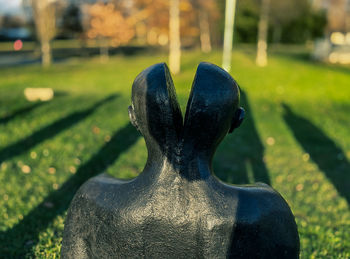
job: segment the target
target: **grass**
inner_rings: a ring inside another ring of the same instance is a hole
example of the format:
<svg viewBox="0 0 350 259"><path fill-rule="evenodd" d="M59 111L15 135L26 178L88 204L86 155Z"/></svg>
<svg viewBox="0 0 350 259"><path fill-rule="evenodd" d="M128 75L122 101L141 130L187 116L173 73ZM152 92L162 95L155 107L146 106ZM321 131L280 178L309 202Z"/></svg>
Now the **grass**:
<svg viewBox="0 0 350 259"><path fill-rule="evenodd" d="M162 54L138 56L114 56L108 64L100 64L97 59L70 60L44 69L37 65L0 69L0 257L9 258L25 257L58 258L66 211L77 188L90 177L105 171L119 178L134 178L142 169L146 159L146 150L143 140L128 122L127 108L129 104L132 81L141 70L154 63L168 60ZM233 183L267 182L280 192L290 205L296 218L300 234L302 258L350 258L350 252L350 122L349 118L350 110L350 68L315 64L297 53L292 54L282 51L271 55L268 68L259 68L254 65L254 52L245 48L233 53L233 63L232 74L242 88L242 106L247 110L247 118L241 127L226 138L217 151L214 162L214 170L221 179ZM198 61L204 60L220 64L221 57L219 51L203 57L199 52L184 52L182 59L182 74L173 77L183 112ZM52 87L59 95L47 103L28 103L22 95L25 87Z"/></svg>

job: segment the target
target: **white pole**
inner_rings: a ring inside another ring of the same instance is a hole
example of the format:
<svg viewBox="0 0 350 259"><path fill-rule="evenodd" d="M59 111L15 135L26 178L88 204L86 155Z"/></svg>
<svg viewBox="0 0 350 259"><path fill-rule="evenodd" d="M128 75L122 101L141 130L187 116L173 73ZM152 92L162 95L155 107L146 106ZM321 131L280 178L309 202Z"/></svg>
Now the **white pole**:
<svg viewBox="0 0 350 259"><path fill-rule="evenodd" d="M224 37L223 56L223 60L222 67L228 72L230 72L231 68L231 62L233 35L234 26L235 14L236 4L236 0L226 0L225 15L225 26Z"/></svg>
<svg viewBox="0 0 350 259"><path fill-rule="evenodd" d="M261 5L261 11L259 23L258 28L258 36L257 49L256 64L261 67L262 67L266 66L268 61L267 58L267 42L268 26L269 10L270 0L262 0Z"/></svg>
<svg viewBox="0 0 350 259"><path fill-rule="evenodd" d="M172 0L170 1L170 5L169 30L169 36L170 40L169 45L169 62L170 70L175 74L179 73L180 71L180 61L181 51L180 34L179 1L180 0Z"/></svg>

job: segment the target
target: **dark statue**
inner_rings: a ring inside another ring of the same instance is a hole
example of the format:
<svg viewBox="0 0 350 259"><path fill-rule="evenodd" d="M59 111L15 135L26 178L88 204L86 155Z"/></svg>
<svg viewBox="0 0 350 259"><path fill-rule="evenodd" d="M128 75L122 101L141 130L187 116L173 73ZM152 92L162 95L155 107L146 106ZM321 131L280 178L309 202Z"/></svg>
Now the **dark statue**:
<svg viewBox="0 0 350 259"><path fill-rule="evenodd" d="M176 97L174 86L166 64L157 64L148 68L138 75L133 84L132 91L132 104L129 108L130 121L144 137L148 151L148 159L143 171L137 178L127 181L119 180L105 174L92 178L79 189L70 206L66 220L61 253L63 258L234 258L299 258L299 239L296 225L292 212L284 199L268 185L261 183L240 186L225 184L213 175L211 163L216 149L227 133L232 131L240 125L244 116L244 110L239 107L239 87L229 74L217 66L207 63L201 63L198 67L190 95L184 121Z"/></svg>

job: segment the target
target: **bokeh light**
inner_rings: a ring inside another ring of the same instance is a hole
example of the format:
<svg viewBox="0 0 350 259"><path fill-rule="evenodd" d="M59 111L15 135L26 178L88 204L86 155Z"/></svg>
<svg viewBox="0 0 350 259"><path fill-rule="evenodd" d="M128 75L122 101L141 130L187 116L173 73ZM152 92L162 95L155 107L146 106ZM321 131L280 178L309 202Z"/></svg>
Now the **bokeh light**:
<svg viewBox="0 0 350 259"><path fill-rule="evenodd" d="M14 50L17 51L21 50L23 48L23 44L22 40L19 39L15 41L13 45Z"/></svg>

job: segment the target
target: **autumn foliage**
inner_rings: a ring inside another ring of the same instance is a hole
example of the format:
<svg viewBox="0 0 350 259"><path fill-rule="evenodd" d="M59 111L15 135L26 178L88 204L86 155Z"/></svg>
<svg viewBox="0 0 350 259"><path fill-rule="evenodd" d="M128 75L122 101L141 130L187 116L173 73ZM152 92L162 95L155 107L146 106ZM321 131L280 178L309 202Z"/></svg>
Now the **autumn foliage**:
<svg viewBox="0 0 350 259"><path fill-rule="evenodd" d="M127 1L112 1L107 4L100 2L91 5L89 9L89 25L86 34L88 38L98 40L107 39L109 44L114 47L128 43L133 39L140 44L157 45L167 45L169 41L169 0L134 0L131 5L126 5ZM180 18L180 28L181 40L184 45L191 45L199 41L200 31L199 20L200 14L199 12L204 10L207 14L208 23L219 19L218 10L215 1L211 0L204 1L202 0L179 0Z"/></svg>
<svg viewBox="0 0 350 259"><path fill-rule="evenodd" d="M96 39L100 40L103 39L108 40L108 45L113 45L111 46L116 47L123 44L127 44L135 35L134 24L134 20L126 17L120 10L117 10L115 5L111 3L106 4L100 3L96 3L91 6L89 10L90 20L89 28L87 32L88 39Z"/></svg>

